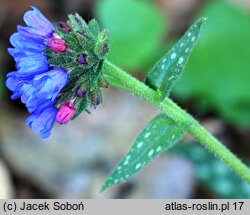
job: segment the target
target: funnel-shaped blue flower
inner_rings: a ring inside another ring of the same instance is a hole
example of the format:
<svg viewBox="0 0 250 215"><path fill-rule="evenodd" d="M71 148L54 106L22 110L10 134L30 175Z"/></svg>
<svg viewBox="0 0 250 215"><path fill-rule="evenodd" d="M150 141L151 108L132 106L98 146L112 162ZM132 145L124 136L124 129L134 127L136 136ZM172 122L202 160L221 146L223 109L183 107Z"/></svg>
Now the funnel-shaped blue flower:
<svg viewBox="0 0 250 215"><path fill-rule="evenodd" d="M60 68L54 69L48 64L48 57L43 52L50 47L46 46L48 39L52 38L55 31L54 25L44 17L42 13L37 8L32 7L33 10L26 12L24 16L24 20L27 25L26 27L20 26L17 27L18 32L13 34L10 39L10 41L14 48L9 48L8 50L9 54L13 56L16 62L17 71L12 72L8 74L6 84L9 89L13 92L12 99L16 99L21 98L21 100L26 106L31 115L27 120L27 124L31 127L34 132L39 132L41 137L45 138L49 136L57 115L58 110L54 107L57 101L58 96L60 92L68 82L68 75L66 71Z"/></svg>
<svg viewBox="0 0 250 215"><path fill-rule="evenodd" d="M29 125L33 131L39 132L41 137L45 138L49 136L54 123L65 124L74 119L84 111L89 112L89 108L95 108L102 103L102 88L104 87L103 64L109 49L109 33L107 29L101 31L97 22L93 19L87 24L78 13L69 15L66 23L62 22L55 26L43 16L37 8L32 7L32 10L25 13L24 20L27 26L17 26L17 32L11 36L10 42L14 47L8 49L9 54L13 57L16 63L16 71L10 72L7 76L6 86L13 92L12 99L20 99L26 106L31 115L27 120L27 125Z"/></svg>

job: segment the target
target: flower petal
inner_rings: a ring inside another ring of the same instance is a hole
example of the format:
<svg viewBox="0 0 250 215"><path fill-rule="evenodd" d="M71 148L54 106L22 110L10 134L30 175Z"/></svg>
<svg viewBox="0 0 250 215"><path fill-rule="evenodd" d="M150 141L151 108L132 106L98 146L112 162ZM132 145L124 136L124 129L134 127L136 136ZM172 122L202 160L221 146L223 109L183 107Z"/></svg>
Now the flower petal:
<svg viewBox="0 0 250 215"><path fill-rule="evenodd" d="M21 25L17 26L17 29L20 34L26 37L32 37L37 39L43 41L46 39L51 37L52 35L52 33L48 33L46 32L42 29L37 29L30 27L19 26Z"/></svg>
<svg viewBox="0 0 250 215"><path fill-rule="evenodd" d="M35 66L42 65L46 67L44 68L48 68L47 63L48 58L45 55L41 54L36 54L38 55L25 56L21 56L17 58L16 68L18 69L22 68L26 68L31 67L35 65Z"/></svg>
<svg viewBox="0 0 250 215"><path fill-rule="evenodd" d="M54 106L57 100L57 98L60 92L68 82L68 76L66 71L62 69L58 69L50 70L50 66L48 63L48 57L43 53L48 47L46 43L53 35L55 28L53 24L43 16L41 12L37 8L32 7L33 10L26 12L24 16L24 20L28 26L17 26L18 32L14 33L10 38L10 42L14 48L9 48L8 53L15 58L17 71L9 73L7 76L6 84L9 89L13 92L12 99L22 98L20 99L26 106L28 110L32 115L28 118L26 122L35 132L39 132L41 137L45 138L49 136L57 115L58 110Z"/></svg>
<svg viewBox="0 0 250 215"><path fill-rule="evenodd" d="M56 69L48 72L37 75L28 83L23 85L22 88L23 94L21 98L23 103L26 103L26 107L28 108L29 112L40 111L44 109L45 107L52 106L55 104L57 97L59 93L62 89L68 82L68 76L66 72L64 70L60 69Z"/></svg>
<svg viewBox="0 0 250 215"><path fill-rule="evenodd" d="M42 29L48 34L54 31L55 29L54 25L41 13L39 9L35 7L30 7L34 10L33 11L29 11L24 14L24 20L26 24L30 27L32 27L36 29Z"/></svg>
<svg viewBox="0 0 250 215"><path fill-rule="evenodd" d="M46 49L46 44L45 46L44 41L36 38L26 37L23 35L19 33L14 33L10 38L10 43L16 48L24 48L31 49L36 51L40 51L41 52Z"/></svg>
<svg viewBox="0 0 250 215"><path fill-rule="evenodd" d="M49 69L49 65L45 64L43 63L45 62L39 62L33 61L26 64L27 67L22 66L18 71L21 75L29 77L34 77L35 75L43 73L48 71Z"/></svg>
<svg viewBox="0 0 250 215"><path fill-rule="evenodd" d="M43 112L34 114L27 118L26 123L26 124L30 126L31 129L35 132L39 132L41 137L44 138L46 138L50 136L51 130L55 121L57 113L58 112L56 108L51 107L44 110Z"/></svg>

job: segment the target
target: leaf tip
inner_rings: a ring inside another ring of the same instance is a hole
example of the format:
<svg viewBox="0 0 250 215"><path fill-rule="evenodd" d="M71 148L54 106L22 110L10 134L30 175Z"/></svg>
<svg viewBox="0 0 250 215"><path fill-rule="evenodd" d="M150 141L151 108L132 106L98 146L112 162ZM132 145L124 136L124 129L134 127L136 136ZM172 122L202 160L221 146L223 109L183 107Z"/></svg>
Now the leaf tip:
<svg viewBox="0 0 250 215"><path fill-rule="evenodd" d="M206 17L202 17L202 18L204 22L208 20L208 18Z"/></svg>
<svg viewBox="0 0 250 215"><path fill-rule="evenodd" d="M99 191L101 193L102 193L108 189L111 185L108 183L108 178L102 185Z"/></svg>
<svg viewBox="0 0 250 215"><path fill-rule="evenodd" d="M197 24L201 26L203 24L207 21L208 18L206 17L202 17L197 20Z"/></svg>
<svg viewBox="0 0 250 215"><path fill-rule="evenodd" d="M103 193L107 188L104 183L99 190L99 193Z"/></svg>
<svg viewBox="0 0 250 215"><path fill-rule="evenodd" d="M108 189L109 188L117 184L118 184L120 183L116 180L113 180L113 177L112 176L108 178L102 185L99 191L101 193L102 193Z"/></svg>

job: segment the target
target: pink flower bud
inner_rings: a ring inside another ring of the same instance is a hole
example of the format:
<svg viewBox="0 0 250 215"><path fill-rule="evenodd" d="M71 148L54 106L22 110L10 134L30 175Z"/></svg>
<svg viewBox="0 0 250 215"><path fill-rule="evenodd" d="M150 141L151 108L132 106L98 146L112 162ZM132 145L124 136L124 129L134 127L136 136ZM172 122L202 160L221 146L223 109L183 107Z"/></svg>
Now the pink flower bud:
<svg viewBox="0 0 250 215"><path fill-rule="evenodd" d="M53 34L53 37L47 40L47 44L54 52L59 53L65 52L67 50L67 46L66 41L63 40L57 36L58 35Z"/></svg>
<svg viewBox="0 0 250 215"><path fill-rule="evenodd" d="M68 102L62 105L60 109L57 114L56 119L57 123L61 124L65 124L70 120L71 120L74 115L75 115L76 111L75 107L73 106L73 102L71 101Z"/></svg>

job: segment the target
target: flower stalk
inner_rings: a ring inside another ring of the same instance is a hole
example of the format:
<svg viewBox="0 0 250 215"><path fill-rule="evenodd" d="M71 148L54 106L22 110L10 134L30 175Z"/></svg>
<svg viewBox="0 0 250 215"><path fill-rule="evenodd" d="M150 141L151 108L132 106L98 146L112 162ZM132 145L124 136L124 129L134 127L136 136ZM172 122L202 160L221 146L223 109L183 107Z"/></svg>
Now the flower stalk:
<svg viewBox="0 0 250 215"><path fill-rule="evenodd" d="M199 124L200 123L196 120L184 110L179 107L178 105L168 98L162 101L162 97L161 93L150 88L146 85L133 77L118 67L114 65L108 61L105 61L103 67L103 72L105 77L109 83L113 86L121 89L141 98L150 103L167 115L170 118L176 122L192 126L188 129L188 133L198 140L200 143L217 157L224 161L227 165L249 184L250 184L250 169L218 140L212 135L203 127Z"/></svg>

